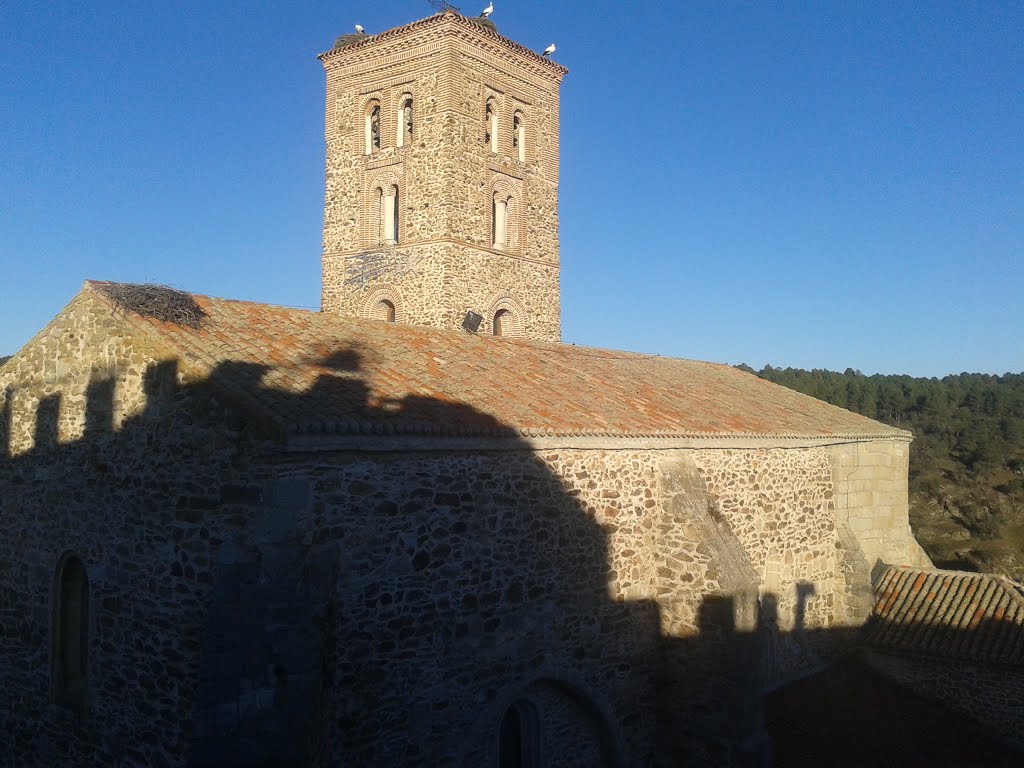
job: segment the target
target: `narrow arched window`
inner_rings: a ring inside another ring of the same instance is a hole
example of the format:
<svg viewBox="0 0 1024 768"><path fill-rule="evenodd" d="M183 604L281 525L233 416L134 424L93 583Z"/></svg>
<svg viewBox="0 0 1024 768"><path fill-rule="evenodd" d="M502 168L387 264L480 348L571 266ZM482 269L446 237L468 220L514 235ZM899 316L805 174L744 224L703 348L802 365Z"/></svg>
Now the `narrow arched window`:
<svg viewBox="0 0 1024 768"><path fill-rule="evenodd" d="M398 215L398 190L397 186L392 185L378 190L380 219L379 236L380 242L387 245L395 245L398 241L399 226Z"/></svg>
<svg viewBox="0 0 1024 768"><path fill-rule="evenodd" d="M540 744L539 721L535 705L524 699L520 699L512 704L505 713L499 726L498 743L498 768L534 768L540 765Z"/></svg>
<svg viewBox="0 0 1024 768"><path fill-rule="evenodd" d="M367 111L365 118L365 154L369 155L381 148L380 128L380 105L375 102L370 105Z"/></svg>
<svg viewBox="0 0 1024 768"><path fill-rule="evenodd" d="M376 244L382 244L385 240L386 227L385 216L384 191L381 187L375 189L373 197L376 222Z"/></svg>
<svg viewBox="0 0 1024 768"><path fill-rule="evenodd" d="M511 330L510 326L512 319L512 315L510 311L506 309L501 309L496 312L493 320L492 327L493 335L500 336L507 334Z"/></svg>
<svg viewBox="0 0 1024 768"><path fill-rule="evenodd" d="M511 198L500 193L495 193L492 200L492 244L495 249L503 249L507 246L508 238L508 213L511 201Z"/></svg>
<svg viewBox="0 0 1024 768"><path fill-rule="evenodd" d="M393 212L390 232L391 236L390 241L398 244L400 236L400 194L397 186L392 188L393 198Z"/></svg>
<svg viewBox="0 0 1024 768"><path fill-rule="evenodd" d="M497 104L495 99L492 97L487 99L485 107L485 142L492 153L498 153L498 125Z"/></svg>
<svg viewBox="0 0 1024 768"><path fill-rule="evenodd" d="M76 555L69 553L62 557L57 567L54 580L54 597L51 656L53 697L56 704L80 711L85 708L87 697L89 603L88 577L83 563Z"/></svg>
<svg viewBox="0 0 1024 768"><path fill-rule="evenodd" d="M513 121L513 130L512 135L513 143L513 147L520 162L526 162L525 127L522 112L518 111L514 114Z"/></svg>
<svg viewBox="0 0 1024 768"><path fill-rule="evenodd" d="M396 319L396 309L394 303L386 299L382 299L375 305L373 315L375 319L381 320L394 323Z"/></svg>
<svg viewBox="0 0 1024 768"><path fill-rule="evenodd" d="M396 145L400 147L412 140L414 128L413 115L413 101L412 96L407 94L403 96L400 101L397 116L397 126Z"/></svg>

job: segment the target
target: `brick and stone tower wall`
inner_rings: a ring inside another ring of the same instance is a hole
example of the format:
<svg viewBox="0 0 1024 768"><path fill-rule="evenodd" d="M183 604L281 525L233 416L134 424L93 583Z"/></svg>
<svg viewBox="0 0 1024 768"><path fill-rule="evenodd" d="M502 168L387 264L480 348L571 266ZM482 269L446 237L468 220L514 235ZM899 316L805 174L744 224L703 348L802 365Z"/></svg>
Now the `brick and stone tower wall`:
<svg viewBox="0 0 1024 768"><path fill-rule="evenodd" d="M326 185L323 248L322 311L453 329L460 327L468 310L484 316L479 332L555 341L560 339L559 255L557 199L559 148L559 87L567 69L498 34L493 24L449 11L375 35L345 35L320 58L326 70Z"/></svg>

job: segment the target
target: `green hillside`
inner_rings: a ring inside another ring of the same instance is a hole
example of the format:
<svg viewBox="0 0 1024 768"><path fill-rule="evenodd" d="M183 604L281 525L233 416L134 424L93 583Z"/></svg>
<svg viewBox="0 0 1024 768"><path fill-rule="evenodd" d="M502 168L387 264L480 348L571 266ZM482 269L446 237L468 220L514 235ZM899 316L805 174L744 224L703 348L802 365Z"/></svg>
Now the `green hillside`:
<svg viewBox="0 0 1024 768"><path fill-rule="evenodd" d="M740 367L760 377L892 425L912 431L915 436L910 455L910 516L916 535L935 562L946 567L997 571L1019 579L1024 578L1024 374L987 375L965 373L934 379L895 375L866 375L848 368L843 374L824 370L779 369L768 366L756 372L746 366Z"/></svg>

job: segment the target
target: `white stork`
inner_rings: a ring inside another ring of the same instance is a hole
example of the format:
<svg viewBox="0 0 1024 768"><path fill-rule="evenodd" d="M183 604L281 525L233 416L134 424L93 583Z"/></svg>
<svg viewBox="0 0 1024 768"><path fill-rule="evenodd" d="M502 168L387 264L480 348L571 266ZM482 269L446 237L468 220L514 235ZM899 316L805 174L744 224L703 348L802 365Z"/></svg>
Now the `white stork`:
<svg viewBox="0 0 1024 768"><path fill-rule="evenodd" d="M493 2L490 2L488 6L481 11L481 17L486 19L493 13L494 9Z"/></svg>
<svg viewBox="0 0 1024 768"><path fill-rule="evenodd" d="M554 43L552 43L544 50L542 55L546 57L550 56L552 54L556 51L556 47Z"/></svg>
<svg viewBox="0 0 1024 768"><path fill-rule="evenodd" d="M365 32L363 26L359 24L355 24L355 29L357 34L365 34Z"/></svg>

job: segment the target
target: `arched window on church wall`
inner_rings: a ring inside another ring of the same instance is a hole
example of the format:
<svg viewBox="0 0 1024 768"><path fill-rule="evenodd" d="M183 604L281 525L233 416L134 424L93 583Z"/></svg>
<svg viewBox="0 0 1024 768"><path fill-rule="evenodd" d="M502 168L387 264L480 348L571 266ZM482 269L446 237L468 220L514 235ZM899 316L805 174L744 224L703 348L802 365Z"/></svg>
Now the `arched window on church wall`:
<svg viewBox="0 0 1024 768"><path fill-rule="evenodd" d="M399 197L398 187L394 185L388 185L377 189L376 194L378 202L378 214L379 218L378 239L380 244L393 245L398 242L399 234L399 217L398 213Z"/></svg>
<svg viewBox="0 0 1024 768"><path fill-rule="evenodd" d="M392 286L385 286L371 290L363 299L359 315L365 318L387 322L398 323L404 321L400 293Z"/></svg>
<svg viewBox="0 0 1024 768"><path fill-rule="evenodd" d="M394 303L387 299L380 299L374 307L373 314L374 319L395 323L396 317L396 309Z"/></svg>
<svg viewBox="0 0 1024 768"><path fill-rule="evenodd" d="M520 301L507 293L502 292L494 297L483 314L489 324L485 329L490 331L493 335L516 338L523 337L523 321L526 316L526 312Z"/></svg>
<svg viewBox="0 0 1024 768"><path fill-rule="evenodd" d="M400 99L397 114L397 123L396 146L400 147L404 146L412 140L414 128L413 99L411 94L404 94Z"/></svg>
<svg viewBox="0 0 1024 768"><path fill-rule="evenodd" d="M537 708L530 702L524 699L515 701L506 711L499 726L498 751L498 768L537 768L540 764L540 726Z"/></svg>
<svg viewBox="0 0 1024 768"><path fill-rule="evenodd" d="M385 232L384 213L384 195L382 186L374 189L372 211L376 223L374 230L375 231L374 244L379 245L384 241Z"/></svg>
<svg viewBox="0 0 1024 768"><path fill-rule="evenodd" d="M526 162L526 141L524 116L521 111L516 111L513 118L513 129L512 134L513 144L513 148L519 161Z"/></svg>
<svg viewBox="0 0 1024 768"><path fill-rule="evenodd" d="M400 194L397 186L392 186L391 190L393 201L391 212L390 237L389 242L398 243L400 239Z"/></svg>
<svg viewBox="0 0 1024 768"><path fill-rule="evenodd" d="M89 585L86 570L81 559L72 553L67 553L59 561L55 572L52 632L51 666L53 701L58 705L81 711L85 708L87 697L89 603Z"/></svg>
<svg viewBox="0 0 1024 768"><path fill-rule="evenodd" d="M381 148L381 126L380 121L381 115L379 102L373 101L367 107L365 116L364 133L364 154L370 155L377 151Z"/></svg>
<svg viewBox="0 0 1024 768"><path fill-rule="evenodd" d="M493 96L486 100L485 107L485 143L493 154L499 152L499 143L498 139L499 129L497 101Z"/></svg>
<svg viewBox="0 0 1024 768"><path fill-rule="evenodd" d="M504 309L499 309L495 314L493 319L492 328L493 335L500 336L508 334L513 329L514 319L510 310Z"/></svg>
<svg viewBox="0 0 1024 768"><path fill-rule="evenodd" d="M401 235L400 200L401 178L395 173L387 171L376 175L367 180L367 190L360 212L362 238L367 247L391 246L396 244Z"/></svg>
<svg viewBox="0 0 1024 768"><path fill-rule="evenodd" d="M509 214L512 207L512 197L501 191L496 191L493 196L492 203L492 246L496 249L502 250L508 247L509 240Z"/></svg>
<svg viewBox="0 0 1024 768"><path fill-rule="evenodd" d="M558 680L536 680L512 699L495 723L495 763L500 768L532 768L544 765L604 766L619 765L623 763L606 717L580 689Z"/></svg>

